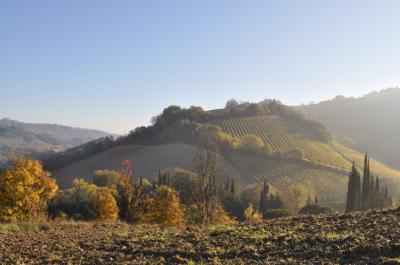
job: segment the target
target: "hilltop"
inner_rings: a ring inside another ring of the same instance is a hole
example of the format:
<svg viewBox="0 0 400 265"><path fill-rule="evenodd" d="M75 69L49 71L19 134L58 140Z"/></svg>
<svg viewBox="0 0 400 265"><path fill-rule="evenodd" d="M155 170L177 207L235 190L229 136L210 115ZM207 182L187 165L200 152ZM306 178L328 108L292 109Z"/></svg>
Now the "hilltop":
<svg viewBox="0 0 400 265"><path fill-rule="evenodd" d="M352 161L362 166L363 155L335 141L327 129L321 124L274 100L266 100L257 104L248 103L229 105L223 110L205 111L199 107L184 109L177 106L170 106L154 119L151 126L137 128L126 136L114 140L106 139L89 143L66 151L45 161L45 166L52 171L64 187L70 185L73 178L80 177L89 180L94 169L117 168L118 162L124 158L132 158L138 170L137 176L153 177L160 168L178 166L193 170L192 159L197 145L202 139L211 137L218 143L221 156L220 179L230 175L243 185L260 183L266 178L278 191L292 185L303 184L313 193L317 193L322 202L342 206L346 195L348 176ZM397 186L400 182L400 172L372 159L371 167L375 173L380 175L383 183L389 184L391 194L397 194Z"/></svg>
<svg viewBox="0 0 400 265"><path fill-rule="evenodd" d="M332 133L336 136L339 142L356 150L361 152L368 151L377 158L387 164L396 168L400 168L400 141L398 141L398 135L400 135L400 120L398 116L400 112L400 88L392 88L379 91L375 91L358 98L338 96L334 99L321 102L317 104L298 106L298 109L303 111L327 126Z"/></svg>
<svg viewBox="0 0 400 265"><path fill-rule="evenodd" d="M7 159L10 153L28 154L32 152L39 152L60 151L103 137L112 135L102 131L72 127L54 124L26 123L4 118L0 120L0 162Z"/></svg>
<svg viewBox="0 0 400 265"><path fill-rule="evenodd" d="M358 213L339 215L301 216L269 220L258 224L239 223L234 225L194 226L180 228L152 225L129 225L125 223L92 223L76 222L12 226L3 225L0 234L0 261L4 264L57 264L61 263L76 264L80 263L89 264L198 264L318 264L399 264L400 249L398 227L400 220L400 214L398 210Z"/></svg>

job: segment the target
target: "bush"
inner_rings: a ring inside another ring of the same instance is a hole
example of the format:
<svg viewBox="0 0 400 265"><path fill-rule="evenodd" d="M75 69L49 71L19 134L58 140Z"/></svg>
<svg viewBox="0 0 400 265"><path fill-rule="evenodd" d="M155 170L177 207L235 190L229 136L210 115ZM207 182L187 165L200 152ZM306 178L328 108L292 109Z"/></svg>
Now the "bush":
<svg viewBox="0 0 400 265"><path fill-rule="evenodd" d="M217 204L214 210L212 215L211 222L213 224L231 224L235 223L235 219L234 221L223 208L220 204Z"/></svg>
<svg viewBox="0 0 400 265"><path fill-rule="evenodd" d="M166 186L160 185L156 190L154 195L150 198L148 200L146 204L148 210L146 214L146 221L153 223L172 225L179 225L183 223L184 217L182 209L180 206L179 197L178 193L174 190Z"/></svg>
<svg viewBox="0 0 400 265"><path fill-rule="evenodd" d="M180 201L182 203L188 205L192 205L194 202L194 198L196 198L196 194L198 193L198 181L197 177L194 172L187 170L179 168L175 168L171 174L172 174L171 183L171 187L179 193Z"/></svg>
<svg viewBox="0 0 400 265"><path fill-rule="evenodd" d="M61 216L65 219L68 217L78 220L116 220L118 215L118 209L115 197L116 196L115 191L105 187L97 187L96 185L88 183L80 179L73 180L73 187L69 189L60 191L56 195L49 203L48 210L50 217L57 218Z"/></svg>
<svg viewBox="0 0 400 265"><path fill-rule="evenodd" d="M290 216L290 211L287 209L269 209L265 211L263 215L264 215L264 218L269 219L277 218L286 217Z"/></svg>
<svg viewBox="0 0 400 265"><path fill-rule="evenodd" d="M309 214L313 215L322 214L333 214L337 212L330 206L327 205L311 204L305 206L299 210L299 214L305 215Z"/></svg>
<svg viewBox="0 0 400 265"><path fill-rule="evenodd" d="M202 217L200 212L195 204L193 204L191 205L185 209L184 213L185 219L188 224L198 224L202 223Z"/></svg>
<svg viewBox="0 0 400 265"><path fill-rule="evenodd" d="M264 141L262 139L255 135L246 135L242 137L241 136L241 140L240 151L244 152L253 153L261 152L263 148L265 145Z"/></svg>
<svg viewBox="0 0 400 265"><path fill-rule="evenodd" d="M102 188L104 189L98 189L92 198L94 211L95 213L96 220L102 220L100 221L111 220L117 220L118 216L119 209L118 208L117 203L110 189L106 189Z"/></svg>
<svg viewBox="0 0 400 265"><path fill-rule="evenodd" d="M109 170L98 170L93 173L92 180L93 184L94 184L99 187L116 187L120 181L121 176L120 175L117 171Z"/></svg>
<svg viewBox="0 0 400 265"><path fill-rule="evenodd" d="M248 207L245 209L244 213L246 221L250 223L258 223L262 221L262 217L261 213L260 213L256 210L255 209L251 203L250 203Z"/></svg>

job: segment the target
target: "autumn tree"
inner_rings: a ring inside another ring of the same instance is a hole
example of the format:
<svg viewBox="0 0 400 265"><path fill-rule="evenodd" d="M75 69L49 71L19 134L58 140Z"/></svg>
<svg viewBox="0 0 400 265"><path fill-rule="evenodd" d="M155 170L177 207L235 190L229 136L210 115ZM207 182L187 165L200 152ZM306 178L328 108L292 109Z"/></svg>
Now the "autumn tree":
<svg viewBox="0 0 400 265"><path fill-rule="evenodd" d="M55 180L50 177L50 173L44 170L41 163L37 160L29 159L18 157L13 160L10 167L0 174L0 221L20 221L29 219L41 214L46 210L48 200L54 196L58 188Z"/></svg>
<svg viewBox="0 0 400 265"><path fill-rule="evenodd" d="M119 215L121 219L130 222L135 222L140 221L143 216L143 206L144 202L142 194L142 190L143 184L141 179L137 182L133 180L133 172L132 163L128 160L124 160L121 162L120 175L120 181L117 186L118 198Z"/></svg>
<svg viewBox="0 0 400 265"><path fill-rule="evenodd" d="M250 203L248 207L246 208L244 213L246 221L250 223L257 223L261 221L262 221L262 214L255 209L253 205L253 204Z"/></svg>
<svg viewBox="0 0 400 265"><path fill-rule="evenodd" d="M176 191L169 187L164 185L158 186L155 192L147 201L146 206L147 210L146 215L146 221L153 223L172 225L179 225L183 223L184 219L184 215L181 206L180 207L179 195Z"/></svg>
<svg viewBox="0 0 400 265"><path fill-rule="evenodd" d="M120 176L119 172L111 170L97 170L93 173L92 178L92 183L99 187L115 187L119 184L121 176Z"/></svg>
<svg viewBox="0 0 400 265"><path fill-rule="evenodd" d="M213 142L209 141L202 141L204 142L200 145L194 160L195 160L196 171L198 179L198 192L196 200L196 205L199 211L202 218L203 223L208 223L211 221L215 206L216 206L216 177L218 165L218 158L217 153L216 146Z"/></svg>
<svg viewBox="0 0 400 265"><path fill-rule="evenodd" d="M94 194L92 198L92 201L95 214L97 220L103 221L108 220L117 220L119 210L114 196L113 195L111 190L107 188L98 188L96 192Z"/></svg>
<svg viewBox="0 0 400 265"><path fill-rule="evenodd" d="M82 179L74 179L72 188L59 191L53 199L49 203L49 215L52 217L56 217L63 213L71 218L81 220L116 220L118 216L118 208L115 197L116 197L115 190L105 187L99 187L93 184L89 183Z"/></svg>

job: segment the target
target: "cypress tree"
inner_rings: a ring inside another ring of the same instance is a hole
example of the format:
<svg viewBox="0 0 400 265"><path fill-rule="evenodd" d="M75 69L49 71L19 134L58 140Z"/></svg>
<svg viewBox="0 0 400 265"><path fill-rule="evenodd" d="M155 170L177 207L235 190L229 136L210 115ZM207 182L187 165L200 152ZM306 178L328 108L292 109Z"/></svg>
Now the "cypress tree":
<svg viewBox="0 0 400 265"><path fill-rule="evenodd" d="M379 178L377 175L376 178L374 190L374 208L380 209L381 207L381 200L380 187Z"/></svg>
<svg viewBox="0 0 400 265"><path fill-rule="evenodd" d="M233 195L235 192L235 183L234 179L232 179L230 189L230 191Z"/></svg>
<svg viewBox="0 0 400 265"><path fill-rule="evenodd" d="M365 155L364 164L363 181L362 185L361 204L361 208L362 210L366 210L369 209L370 193L370 181L371 177L369 167L369 160L367 152Z"/></svg>
<svg viewBox="0 0 400 265"><path fill-rule="evenodd" d="M356 168L354 161L353 163L351 172L349 175L348 190L347 194L346 209L348 211L355 211L359 210L360 206L360 175L357 169Z"/></svg>
<svg viewBox="0 0 400 265"><path fill-rule="evenodd" d="M306 204L307 206L311 204L311 199L310 192L308 192L308 198Z"/></svg>
<svg viewBox="0 0 400 265"><path fill-rule="evenodd" d="M319 203L317 194L315 194L314 203L317 204Z"/></svg>
<svg viewBox="0 0 400 265"><path fill-rule="evenodd" d="M265 178L264 182L263 187L260 192L259 210L260 213L264 213L265 210L267 205L267 198L269 190L269 184L268 186L267 181Z"/></svg>

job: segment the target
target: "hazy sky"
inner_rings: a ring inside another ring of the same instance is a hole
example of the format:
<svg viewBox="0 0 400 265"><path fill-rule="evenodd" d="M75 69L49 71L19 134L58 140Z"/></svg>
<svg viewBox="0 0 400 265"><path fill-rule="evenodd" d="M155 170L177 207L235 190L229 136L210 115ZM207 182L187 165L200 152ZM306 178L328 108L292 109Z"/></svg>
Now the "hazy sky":
<svg viewBox="0 0 400 265"><path fill-rule="evenodd" d="M400 85L400 1L329 1L300 1L205 0L114 1L64 0L35 1L1 0L0 8L0 116L24 121L56 123L123 133L139 125L144 125L167 105L176 104L183 106L200 105L207 109L222 107L227 99L234 98L241 100L257 101L267 98L277 98L288 105L330 98L338 94L359 96L373 90Z"/></svg>

